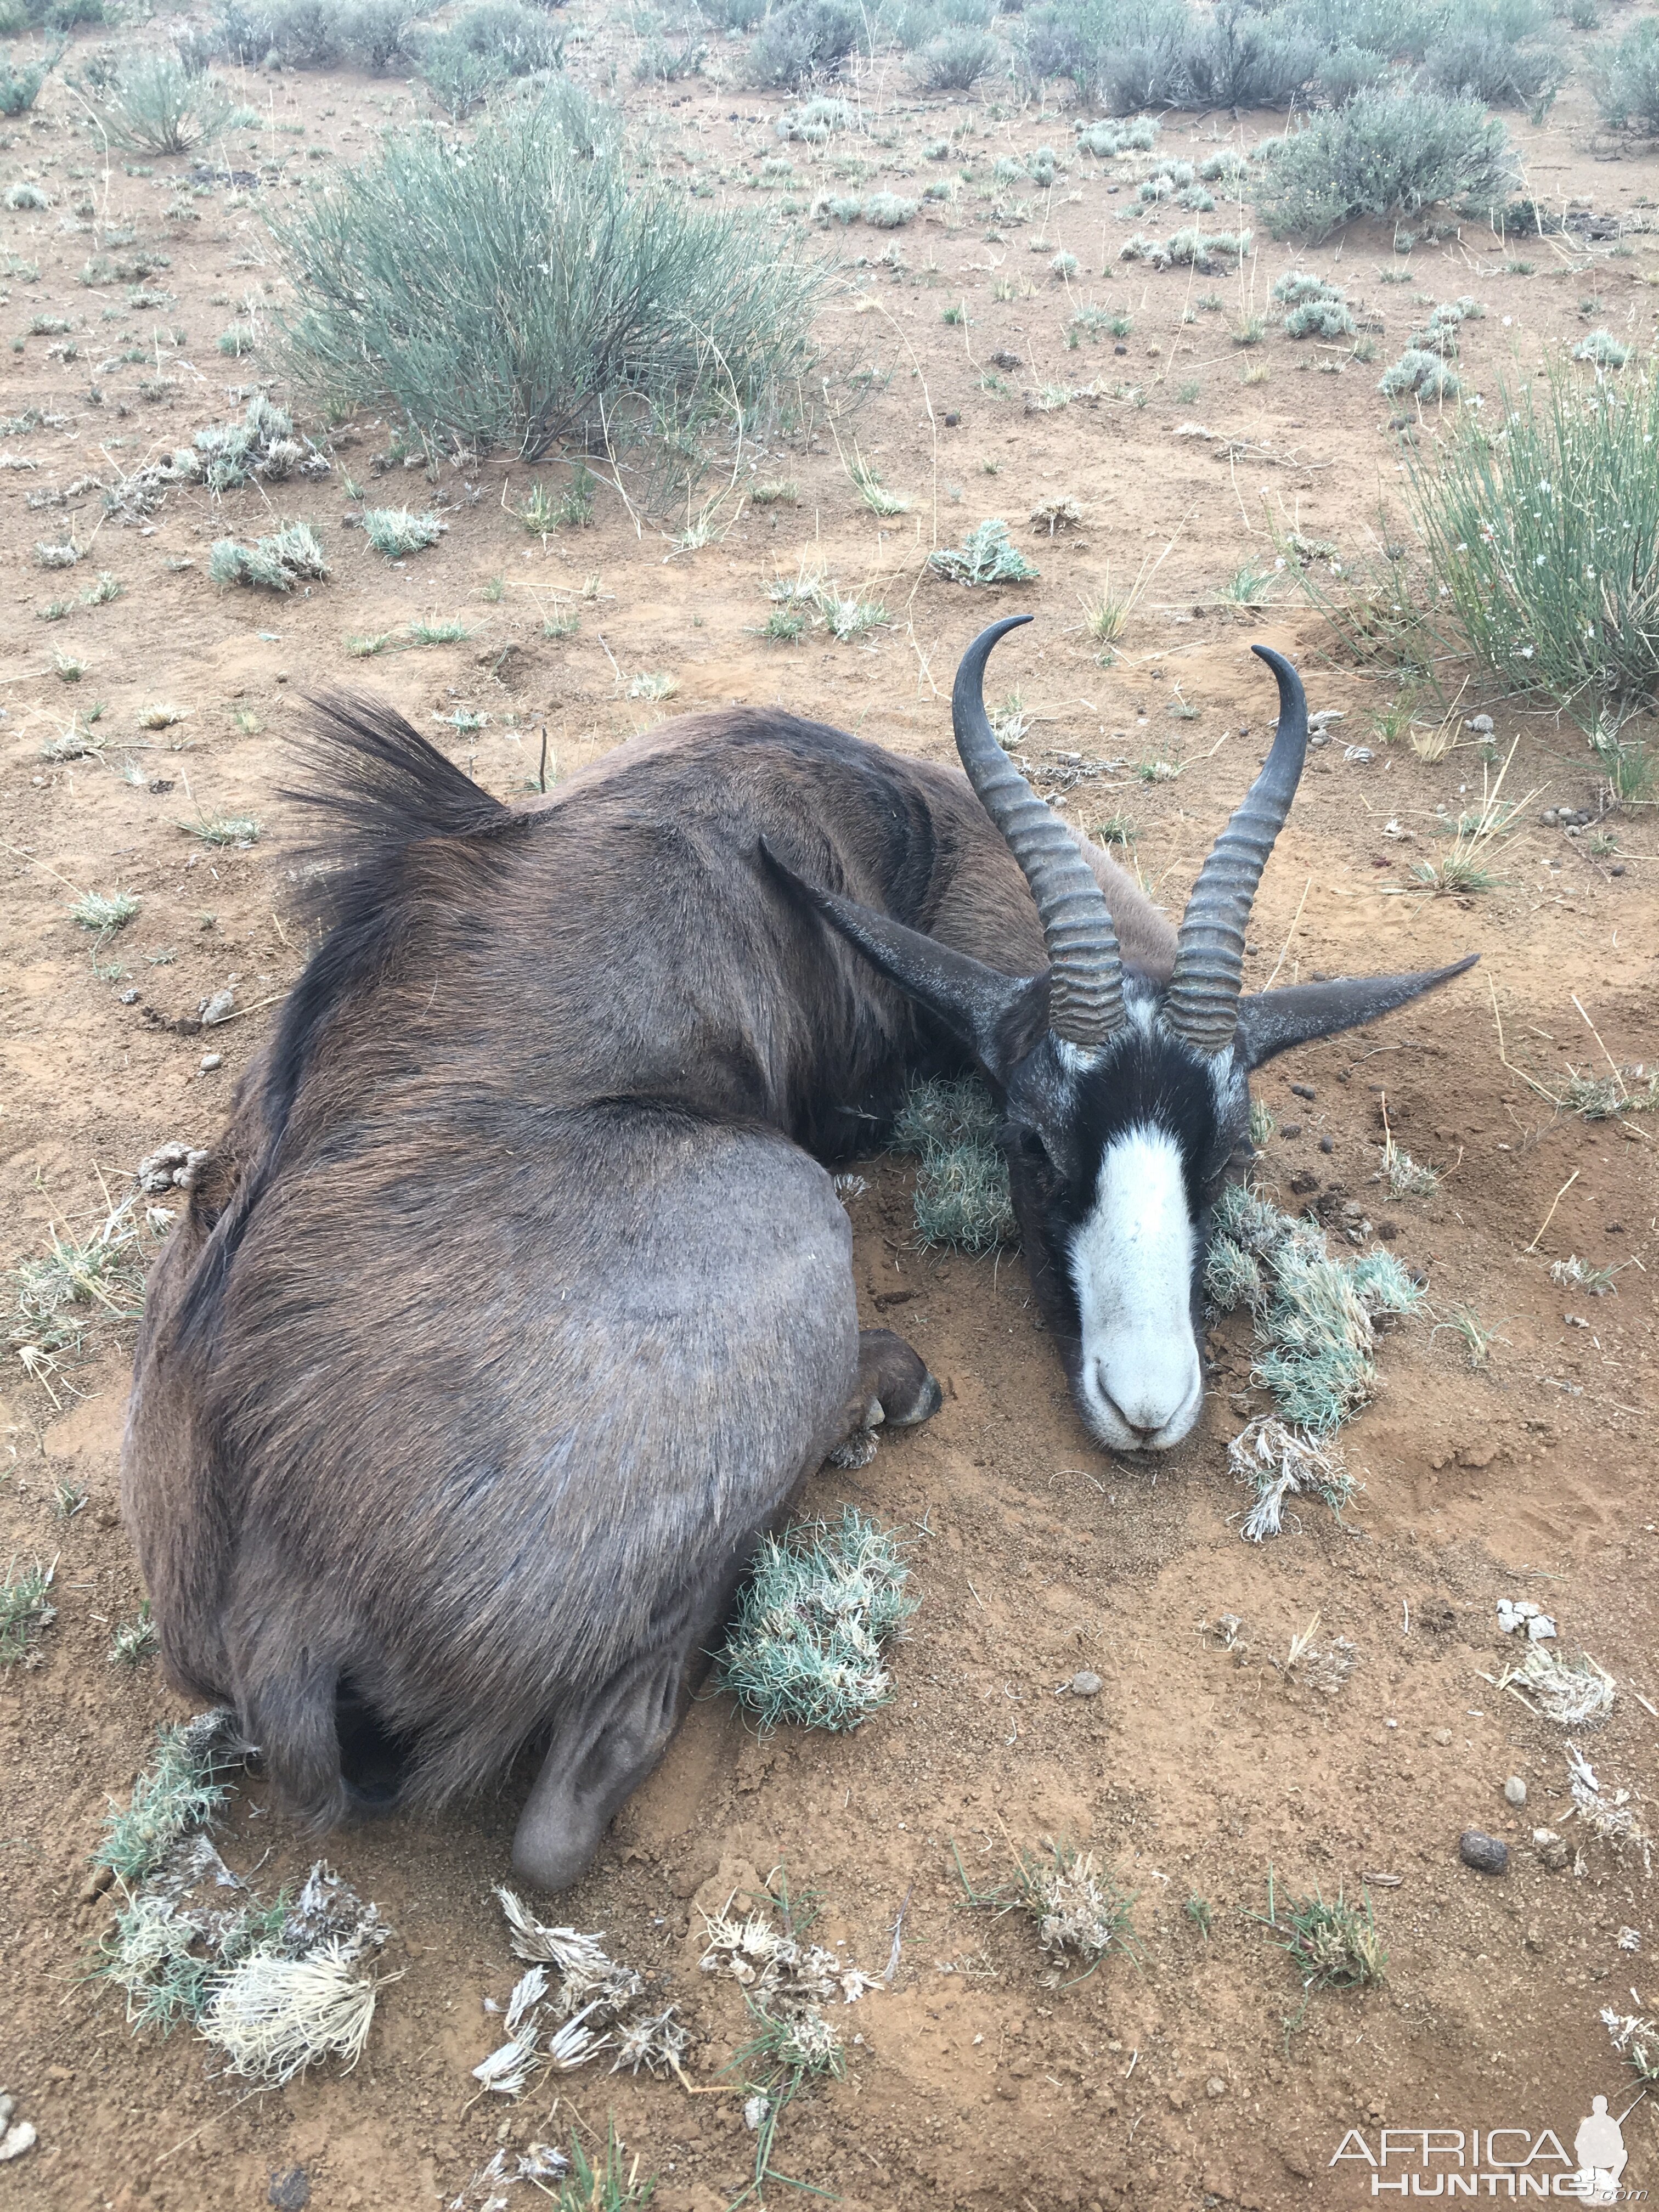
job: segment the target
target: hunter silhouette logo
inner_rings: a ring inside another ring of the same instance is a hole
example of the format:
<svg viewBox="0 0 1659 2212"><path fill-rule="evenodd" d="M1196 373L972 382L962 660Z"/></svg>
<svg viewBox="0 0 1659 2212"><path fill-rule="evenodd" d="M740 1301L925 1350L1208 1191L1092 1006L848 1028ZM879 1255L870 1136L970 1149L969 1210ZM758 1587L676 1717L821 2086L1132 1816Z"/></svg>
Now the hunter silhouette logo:
<svg viewBox="0 0 1659 2212"><path fill-rule="evenodd" d="M1487 2197L1558 2199L1599 2208L1646 2201L1648 2191L1625 2183L1628 2157L1621 2124L1645 2090L1618 2117L1610 2112L1607 2096L1596 2094L1567 2148L1555 2130L1527 2125L1468 2129L1385 2127L1348 2131L1328 2161L1328 2169L1352 2173L1370 2197Z"/></svg>

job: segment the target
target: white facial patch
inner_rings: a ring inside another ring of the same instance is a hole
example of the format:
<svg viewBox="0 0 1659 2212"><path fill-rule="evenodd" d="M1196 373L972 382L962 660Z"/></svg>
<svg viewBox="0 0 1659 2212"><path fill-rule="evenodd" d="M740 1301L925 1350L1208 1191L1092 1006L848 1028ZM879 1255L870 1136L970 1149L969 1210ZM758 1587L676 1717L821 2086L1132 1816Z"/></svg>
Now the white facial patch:
<svg viewBox="0 0 1659 2212"><path fill-rule="evenodd" d="M1180 1441L1194 1425L1203 1401L1202 1370L1190 1312L1195 1236L1188 1212L1179 1147L1172 1135L1145 1124L1113 1140L1103 1153L1092 1208L1073 1237L1069 1262L1080 1316L1079 1401L1086 1420L1103 1442L1117 1449L1165 1449Z"/></svg>

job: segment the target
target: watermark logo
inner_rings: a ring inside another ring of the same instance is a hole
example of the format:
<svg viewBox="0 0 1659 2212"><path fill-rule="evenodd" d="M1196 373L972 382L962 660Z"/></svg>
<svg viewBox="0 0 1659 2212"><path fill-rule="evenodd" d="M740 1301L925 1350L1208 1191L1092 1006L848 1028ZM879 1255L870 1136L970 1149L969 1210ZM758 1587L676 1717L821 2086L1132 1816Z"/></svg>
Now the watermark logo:
<svg viewBox="0 0 1659 2212"><path fill-rule="evenodd" d="M1328 2167L1368 2184L1366 2194L1377 2198L1554 2198L1600 2208L1647 2201L1647 2191L1626 2182L1628 2155L1621 2126L1633 2106L1616 2117L1609 2111L1607 2097L1597 2094L1573 2136L1570 2151L1554 2130L1521 2126L1462 2130L1452 2127L1350 2129L1328 2161Z"/></svg>

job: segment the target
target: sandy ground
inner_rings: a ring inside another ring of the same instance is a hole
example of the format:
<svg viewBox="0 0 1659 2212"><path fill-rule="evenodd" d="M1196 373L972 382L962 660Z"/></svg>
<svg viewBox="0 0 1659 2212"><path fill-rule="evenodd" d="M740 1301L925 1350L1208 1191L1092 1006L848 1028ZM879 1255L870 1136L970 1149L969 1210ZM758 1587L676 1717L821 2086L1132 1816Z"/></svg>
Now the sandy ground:
<svg viewBox="0 0 1659 2212"><path fill-rule="evenodd" d="M1373 725L1387 685L1325 658L1319 619L1279 585L1267 605L1233 609L1219 596L1240 566L1272 567L1273 529L1355 547L1398 493L1401 453L1375 381L1425 303L1473 293L1488 310L1463 344L1479 391L1595 321L1645 345L1659 257L1644 230L1653 162L1602 137L1571 88L1547 124L1515 125L1539 198L1617 216L1606 241L1534 240L1521 275L1488 235L1419 244L1407 260L1364 228L1299 258L1336 275L1376 331L1376 366L1230 332L1297 256L1265 241L1237 276L1125 272L1113 216L1133 167L1080 162L989 214L970 185L907 228L840 234L848 286L825 312L825 344L884 372L854 414L744 459L799 483L799 503L722 509L715 542L680 554L600 489L592 528L531 538L507 511L537 473L497 456L435 483L392 471L370 496L441 501L447 534L396 567L341 522L392 431L367 418L337 430L334 475L275 489L276 507L312 520L332 575L281 602L209 582L212 539L262 527L258 492L175 492L147 529L99 526L97 490L71 489L240 411L258 356L221 356L214 342L241 298L281 283L258 194L316 150L360 157L419 89L347 76L254 79L264 183L174 191L189 162L106 173L58 85L7 128L6 179L39 179L50 211L0 214L0 239L39 278L9 285L7 329L64 316L78 356L53 359L47 334L0 356L0 414L46 418L0 455L27 460L0 495L12 613L0 670L0 1214L8 1259L37 1254L54 1222L86 1231L125 1193L139 1158L167 1139L210 1144L237 1073L264 1036L306 947L289 915L280 750L302 688L363 684L392 700L502 797L534 777L544 725L560 774L656 718L726 701L777 702L902 751L946 757L946 692L959 650L1012 592L968 593L923 574L929 546L1000 514L1042 570L996 681L1019 688L1025 758L1121 762L1067 802L1090 824L1125 812L1148 883L1177 908L1201 855L1255 770L1272 695L1246 645L1294 653L1317 707L1340 708L1263 883L1251 981L1428 964L1478 951L1477 972L1383 1028L1281 1062L1259 1091L1281 1130L1261 1164L1265 1188L1288 1203L1355 1201L1425 1273L1433 1316L1389 1338L1381 1393L1346 1433L1364 1490L1346 1523L1309 1511L1275 1544L1243 1542L1224 1447L1250 1407L1249 1325L1218 1327L1202 1425L1156 1469L1113 1462L1085 1440L1012 1258L934 1257L915 1249L906 1168L867 1169L854 1202L866 1318L902 1327L946 1390L927 1430L852 1474L826 1472L811 1502L854 1501L906 1533L921 1604L896 1698L851 1738L756 1738L727 1700L696 1709L568 1905L613 1951L665 1978L702 2039L693 2072L708 2083L746 2033L731 1985L698 1976L701 1908L783 1867L823 1898L823 1928L890 1984L848 2015L847 2078L800 2099L786 2118L778 2160L850 2208L1358 2205L1382 2127L1525 2130L1504 2140L1537 2173L1601 2092L1621 2112L1636 2089L1597 2018L1650 2002L1651 1893L1638 1852L1616 1854L1569 1819L1563 1733L1497 1687L1496 1599L1532 1594L1620 1684L1610 1720L1585 1746L1602 1780L1645 1794L1654 1779L1654 1127L1650 1118L1585 1121L1551 1103L1571 1068L1653 1054L1656 877L1651 816L1615 819L1615 849L1537 818L1543 806L1589 805L1595 789L1582 736L1470 686L1534 799L1477 896L1435 896L1413 885L1439 808L1456 812L1482 775L1472 738L1433 763ZM118 1999L82 1975L107 1917L87 1868L111 1797L175 1708L151 1664L109 1663L142 1594L115 1502L130 1333L100 1330L45 1384L9 1362L0 1424L9 1556L57 1559L58 1614L38 1662L0 1675L1 2079L40 2146L0 2175L0 2203L47 2209L252 2206L301 2166L317 2208L447 2201L497 2145L579 2128L601 2140L609 2115L665 2212L714 2212L746 2180L753 2154L737 2096L607 2078L597 2068L503 2110L469 2075L513 1976L491 1884L502 1877L522 1779L427 1825L403 1820L337 1835L331 1862L395 1921L384 1994L366 2057L273 2094L217 2080L189 2035L134 2039ZM627 92L679 174L694 156L718 198L787 151L801 201L861 161L866 181L912 193L969 164L1053 143L1064 156L1069 118L915 100L892 62L866 77L865 141L780 149L776 100L697 80ZM1032 1930L966 1904L951 1846L978 1887L1006 1880L1018 1849L1091 1846L1135 1898L1139 1961L1112 1960L1080 1986L1046 1988ZM1368 1886L1389 1952L1388 1982L1314 1996L1263 1923L1278 1898ZM887 606L888 625L842 644L759 636L769 582L814 562ZM302 1873L311 1855L255 1784L240 1793L224 1850L267 1884ZM99 323L125 289L87 290L76 272L118 228L168 258L148 281L173 296ZM1345 1687L1321 1692L1285 1667L1291 1638L1317 1618L1357 1662ZM1395 1200L1379 1191L1386 1113L1397 1142L1447 1172L1433 1195ZM138 917L94 959L72 892L120 886ZM1119 657L1103 666L1081 600L1140 580ZM1163 148L1202 150L1278 127L1273 118L1171 118ZM464 641L354 659L346 641L459 617ZM911 501L884 522L861 504L837 451L863 458ZM1659 2130L1644 2103L1626 2121L1627 2183L1659 2182ZM1588 1302L1551 1281L1561 1259L1620 1266L1615 1295ZM103 750L46 762L44 744L101 702ZM213 849L187 832L198 813L252 815L248 850ZM591 80L633 50L592 12L576 65ZM1066 349L1079 304L1124 311L1129 335ZM1473 1822L1506 1839L1510 1870L1469 1871L1457 1844ZM1484 1366L1439 1326L1461 1304L1496 1334ZM64 575L34 565L65 522L90 550ZM212 994L234 989L238 1016L206 1036L180 1031ZM1064 380L1104 394L1033 413L1020 393ZM37 619L106 569L120 598ZM1547 1822L1583 1853L1552 1873L1530 1845ZM1052 537L1027 516L1072 498L1083 520ZM962 164L930 165L919 149L961 125ZM136 339L88 401L88 363ZM672 702L629 696L632 680L663 673ZM1055 1687L1080 1667L1104 1687L1092 1700ZM443 731L458 708L489 717L475 734Z"/></svg>

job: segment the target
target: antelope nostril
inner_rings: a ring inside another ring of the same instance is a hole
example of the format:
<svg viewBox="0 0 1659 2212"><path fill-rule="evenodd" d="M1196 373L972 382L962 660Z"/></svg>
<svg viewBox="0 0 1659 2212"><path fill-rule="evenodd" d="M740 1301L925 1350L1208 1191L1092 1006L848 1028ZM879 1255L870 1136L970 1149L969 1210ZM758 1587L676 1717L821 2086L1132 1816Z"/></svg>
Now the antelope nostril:
<svg viewBox="0 0 1659 2212"><path fill-rule="evenodd" d="M1159 1421L1148 1424L1136 1420L1127 1413L1114 1397L1097 1369L1096 1377L1097 1392L1106 1408L1140 1443L1144 1443L1152 1437L1162 1425Z"/></svg>

